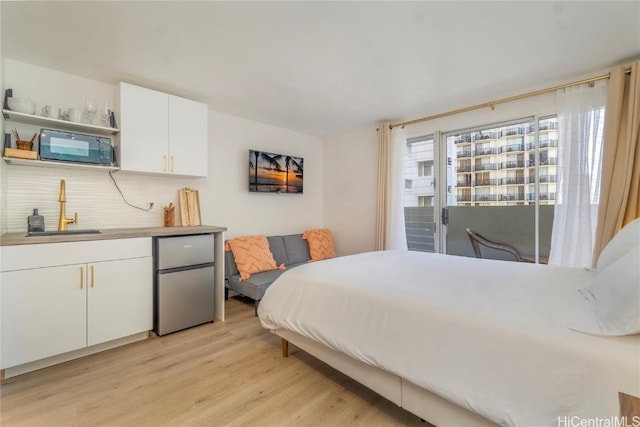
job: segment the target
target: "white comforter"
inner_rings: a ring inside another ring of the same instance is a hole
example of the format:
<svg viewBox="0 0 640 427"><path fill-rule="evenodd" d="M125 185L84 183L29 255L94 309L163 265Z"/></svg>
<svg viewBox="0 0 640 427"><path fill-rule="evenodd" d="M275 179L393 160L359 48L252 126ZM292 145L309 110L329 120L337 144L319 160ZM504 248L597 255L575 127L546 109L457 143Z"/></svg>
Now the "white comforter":
<svg viewBox="0 0 640 427"><path fill-rule="evenodd" d="M587 324L594 321L577 289L588 286L592 273L580 268L568 268L402 251L387 251L360 254L312 263L287 271L267 290L258 311L263 327L273 330L282 328L291 330L366 363L389 371L503 425L526 426L558 425L559 417L610 418L619 414L618 391L640 396L640 336L602 337L585 334L568 329L573 324Z"/></svg>

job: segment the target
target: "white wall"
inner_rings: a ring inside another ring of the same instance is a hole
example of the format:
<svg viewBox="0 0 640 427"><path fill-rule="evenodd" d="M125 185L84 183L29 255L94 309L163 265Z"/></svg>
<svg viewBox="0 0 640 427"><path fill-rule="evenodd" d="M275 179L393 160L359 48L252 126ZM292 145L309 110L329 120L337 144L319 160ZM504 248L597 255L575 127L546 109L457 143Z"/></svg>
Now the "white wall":
<svg viewBox="0 0 640 427"><path fill-rule="evenodd" d="M378 137L375 129L371 128L327 139L325 143L325 196L324 200L325 226L331 228L337 235L337 251L342 255L347 254L375 250L375 212L376 198ZM431 134L438 130L443 132L529 116L535 114L545 115L556 113L555 94L549 94L496 106L494 111L488 108L405 127L407 138ZM433 113L440 113L445 111L434 111ZM333 167L335 161L339 166Z"/></svg>
<svg viewBox="0 0 640 427"><path fill-rule="evenodd" d="M67 207L68 217L77 211L80 223L69 228L106 228L163 226L163 207L170 202L178 204L178 190L186 185L200 190L201 217L204 224L229 227L228 236L256 233L272 234L301 232L305 228L322 226L323 187L322 176L323 171L322 140L248 120L209 111L209 178L204 179L146 175L118 172L113 175L130 203L145 207L149 201L154 203L153 210L145 212L126 206L106 172L7 165L1 165L2 191L1 195L3 232L26 232L26 221L33 208L38 208L45 219L46 230L57 229L59 179L66 179ZM13 88L15 97L24 97L36 102L38 111L43 104L54 104L64 108L82 108L86 98L114 102L117 87L108 84L4 58L5 66L3 93L5 88ZM304 157L305 164L304 195L248 194L248 148ZM29 135L39 129L6 121L5 128L20 127Z"/></svg>
<svg viewBox="0 0 640 427"><path fill-rule="evenodd" d="M220 113L210 111L209 130L211 144L209 148L209 179L202 183L200 191L200 202L208 207L203 212L203 220L210 224L223 225L228 227L227 237L249 234L264 234L269 235L299 233L308 228L323 227L323 151L322 140L295 132ZM302 195L286 194L248 193L249 167L249 149L253 149L304 158L304 186Z"/></svg>

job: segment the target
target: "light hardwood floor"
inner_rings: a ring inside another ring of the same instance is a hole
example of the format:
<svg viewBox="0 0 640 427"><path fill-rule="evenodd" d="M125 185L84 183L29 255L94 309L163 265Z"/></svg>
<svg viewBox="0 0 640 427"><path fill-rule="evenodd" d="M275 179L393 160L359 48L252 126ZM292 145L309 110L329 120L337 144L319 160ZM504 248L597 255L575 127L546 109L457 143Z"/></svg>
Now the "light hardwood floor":
<svg viewBox="0 0 640 427"><path fill-rule="evenodd" d="M400 425L425 427L430 425L302 351L290 345L290 358L282 358L279 338L262 329L250 302L232 298L226 304L227 321L204 325L162 337L157 337L6 380L0 386L0 423L2 427L17 426L342 426L381 426Z"/></svg>

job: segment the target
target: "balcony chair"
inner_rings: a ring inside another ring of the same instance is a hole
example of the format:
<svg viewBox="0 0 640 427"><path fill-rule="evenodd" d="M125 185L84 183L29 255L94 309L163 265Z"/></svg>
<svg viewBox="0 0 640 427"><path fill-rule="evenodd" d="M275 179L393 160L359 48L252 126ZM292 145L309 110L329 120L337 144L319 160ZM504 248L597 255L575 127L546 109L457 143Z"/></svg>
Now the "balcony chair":
<svg viewBox="0 0 640 427"><path fill-rule="evenodd" d="M485 238L476 232L468 228L465 229L470 240L476 257L479 258L483 258L480 246L485 246L485 247L510 253L510 254L514 256L518 262L526 262L531 263L535 261L524 257L513 247L509 245L500 243L494 242Z"/></svg>

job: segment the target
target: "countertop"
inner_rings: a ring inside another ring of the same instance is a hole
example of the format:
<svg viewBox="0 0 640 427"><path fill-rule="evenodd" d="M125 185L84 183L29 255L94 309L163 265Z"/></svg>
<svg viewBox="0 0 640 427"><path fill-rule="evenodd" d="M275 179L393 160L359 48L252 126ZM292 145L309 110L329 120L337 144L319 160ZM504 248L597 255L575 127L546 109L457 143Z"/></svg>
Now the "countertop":
<svg viewBox="0 0 640 427"><path fill-rule="evenodd" d="M226 227L202 225L204 226L178 227L158 227L136 228L101 229L101 233L97 234L81 234L38 236L26 237L26 232L11 233L7 233L0 236L0 246L35 244L67 242L84 241L121 239L143 237L149 237L179 235L185 235L205 233L214 233L227 231Z"/></svg>

